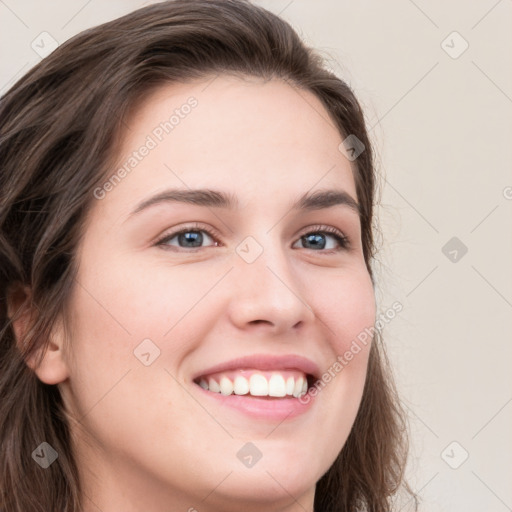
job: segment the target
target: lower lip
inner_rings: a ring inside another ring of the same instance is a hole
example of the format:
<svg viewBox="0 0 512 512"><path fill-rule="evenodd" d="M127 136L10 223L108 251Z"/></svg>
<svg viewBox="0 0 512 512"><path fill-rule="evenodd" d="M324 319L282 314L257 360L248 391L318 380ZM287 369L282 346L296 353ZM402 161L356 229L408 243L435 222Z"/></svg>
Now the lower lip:
<svg viewBox="0 0 512 512"><path fill-rule="evenodd" d="M292 397L274 398L254 397L247 395L224 395L220 393L216 393L206 390L194 383L194 387L206 398L223 407L227 406L254 418L284 421L286 419L290 419L296 417L309 411L314 400L312 395L305 396L302 400L308 403L303 403L297 398Z"/></svg>

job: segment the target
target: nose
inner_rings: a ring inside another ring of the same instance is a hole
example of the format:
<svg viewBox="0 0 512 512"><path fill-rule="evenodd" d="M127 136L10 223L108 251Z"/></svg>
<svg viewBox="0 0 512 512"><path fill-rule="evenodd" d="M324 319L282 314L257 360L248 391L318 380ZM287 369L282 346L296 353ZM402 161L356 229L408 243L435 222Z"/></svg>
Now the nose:
<svg viewBox="0 0 512 512"><path fill-rule="evenodd" d="M235 267L231 275L232 283L228 314L233 324L242 330L253 329L264 330L273 334L280 334L299 327L312 321L315 315L312 309L305 300L305 282L293 268L284 249L274 244L273 248L265 247L261 255L254 261L249 263L235 253Z"/></svg>

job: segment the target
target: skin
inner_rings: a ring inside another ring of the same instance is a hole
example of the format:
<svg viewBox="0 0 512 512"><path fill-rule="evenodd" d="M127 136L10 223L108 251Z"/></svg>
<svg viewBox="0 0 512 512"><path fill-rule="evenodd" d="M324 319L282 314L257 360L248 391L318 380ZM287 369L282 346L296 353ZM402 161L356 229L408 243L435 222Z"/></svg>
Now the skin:
<svg viewBox="0 0 512 512"><path fill-rule="evenodd" d="M119 156L120 164L145 142L147 135L192 95L199 103L135 168L101 200L94 199L78 251L79 271L69 306L72 313L72 339L67 343L62 329L57 329L37 374L44 383L58 384L68 411L84 489L84 512L253 511L312 511L316 481L326 472L345 443L360 404L370 343L319 393L308 413L280 422L254 418L204 402L193 387L191 376L217 363L254 353L302 355L312 360L325 372L365 328L375 325L375 293L363 257L359 215L343 204L318 211L291 212L291 204L304 193L333 188L344 190L357 200L352 165L338 149L342 139L317 97L277 79L268 81L223 75L213 79L163 86L144 101L131 117ZM129 217L139 202L168 188L211 188L235 195L241 204L239 210L175 203L159 204ZM197 222L219 233L211 239L205 232L201 248L180 247L177 236L165 246L155 244L158 238ZM312 248L300 240L302 235L321 232L316 225L335 227L351 240L349 249L340 248L330 233L325 234L326 249ZM261 245L263 253L250 265L234 249L249 235ZM256 445L263 456L252 468L245 467L235 455L248 440ZM161 354L147 367L133 353L142 340L150 338Z"/></svg>

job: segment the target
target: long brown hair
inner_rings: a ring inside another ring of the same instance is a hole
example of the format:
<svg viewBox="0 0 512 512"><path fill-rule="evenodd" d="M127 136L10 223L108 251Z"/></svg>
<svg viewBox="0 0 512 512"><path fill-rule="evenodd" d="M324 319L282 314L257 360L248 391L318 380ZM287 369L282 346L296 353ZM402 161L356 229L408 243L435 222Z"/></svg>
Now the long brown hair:
<svg viewBox="0 0 512 512"><path fill-rule="evenodd" d="M66 308L77 270L76 249L83 231L85 218L95 200L93 191L104 181L114 161L125 118L142 97L158 86L228 73L286 80L298 90L310 91L320 99L343 138L354 134L366 148L354 162L354 178L361 211L362 243L366 265L374 284L371 263L375 254L373 211L377 186L373 154L360 105L349 86L325 68L321 56L305 46L291 26L277 16L244 0L174 0L148 6L118 19L83 32L67 41L20 79L0 100L0 440L2 451L0 462L0 509L4 512L81 511L81 490L76 461L70 444L70 429L57 386L42 383L25 361L34 353L43 356L51 334L59 319L68 320ZM316 485L315 512L354 511L382 512L390 510L393 496L402 488L411 493L403 478L407 449L406 423L377 330L371 348L363 397L353 428L336 461ZM58 459L45 470L33 461L33 452L44 441L58 453ZM13 321L25 317L23 336L15 336Z"/></svg>

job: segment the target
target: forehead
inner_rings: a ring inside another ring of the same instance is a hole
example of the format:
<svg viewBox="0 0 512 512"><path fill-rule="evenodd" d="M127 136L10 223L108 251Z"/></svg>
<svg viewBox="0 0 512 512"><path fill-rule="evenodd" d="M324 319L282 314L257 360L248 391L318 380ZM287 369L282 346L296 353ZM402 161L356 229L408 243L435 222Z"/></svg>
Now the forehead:
<svg viewBox="0 0 512 512"><path fill-rule="evenodd" d="M187 83L176 83L163 85L146 97L133 111L128 121L114 173L122 166L128 171L123 179L107 197L110 202L125 200L130 203L150 192L159 191L165 187L196 188L200 186L226 190L241 197L242 203L256 195L272 195L275 199L287 194L298 197L308 190L333 187L342 188L356 198L352 165L339 150L342 137L320 100L312 93L279 79L265 80L258 78L222 75Z"/></svg>

